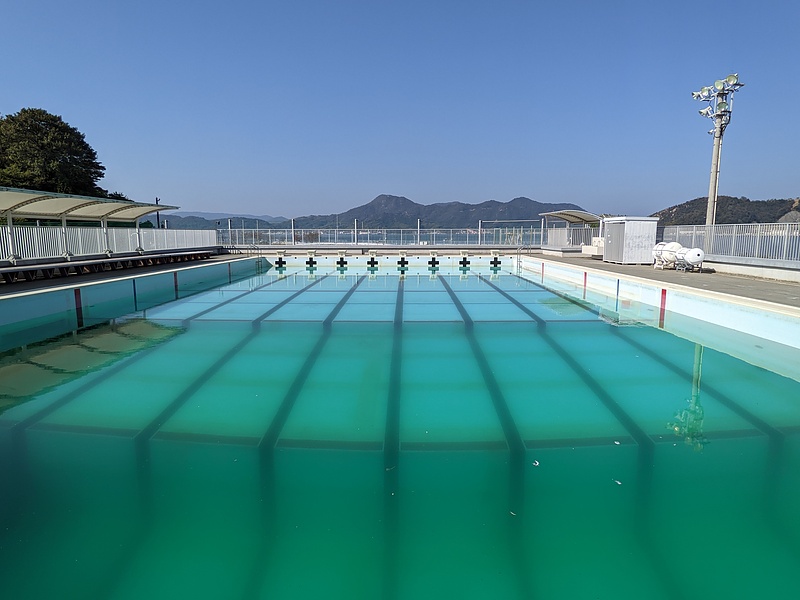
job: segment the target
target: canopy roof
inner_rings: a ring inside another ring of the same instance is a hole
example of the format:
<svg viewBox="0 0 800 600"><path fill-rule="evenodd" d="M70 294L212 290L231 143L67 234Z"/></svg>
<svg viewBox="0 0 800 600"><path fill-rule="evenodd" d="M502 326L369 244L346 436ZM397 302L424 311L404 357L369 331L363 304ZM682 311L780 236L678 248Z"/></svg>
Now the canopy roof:
<svg viewBox="0 0 800 600"><path fill-rule="evenodd" d="M9 216L39 219L59 219L63 218L96 221L107 219L114 221L134 221L145 215L164 210L173 210L180 207L155 204L140 203L132 201L27 190L0 186L0 218Z"/></svg>
<svg viewBox="0 0 800 600"><path fill-rule="evenodd" d="M581 210L569 210L562 210L544 213L539 216L546 217L544 218L551 217L558 218L571 223L592 224L600 222L601 216Z"/></svg>

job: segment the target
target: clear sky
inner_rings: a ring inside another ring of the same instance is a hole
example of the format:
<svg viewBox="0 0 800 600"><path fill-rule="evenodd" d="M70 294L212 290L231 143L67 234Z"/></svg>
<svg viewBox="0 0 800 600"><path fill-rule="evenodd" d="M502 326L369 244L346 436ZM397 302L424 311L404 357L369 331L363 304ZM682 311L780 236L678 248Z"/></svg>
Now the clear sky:
<svg viewBox="0 0 800 600"><path fill-rule="evenodd" d="M44 108L83 132L107 170L101 185L137 200L178 205L185 211L216 211L293 216L339 212L367 202L380 193L403 195L419 203L505 201L521 195L543 202L573 202L595 212L642 215L707 194L712 148L711 121L696 114L705 105L691 99L691 92L735 71L746 85L735 95L735 107L722 152L720 194L762 199L800 197L800 114L793 106L800 96L800 4L787 0L695 1L601 0L226 0L136 0L28 0L6 3L2 11L0 113L9 115L25 107Z"/></svg>

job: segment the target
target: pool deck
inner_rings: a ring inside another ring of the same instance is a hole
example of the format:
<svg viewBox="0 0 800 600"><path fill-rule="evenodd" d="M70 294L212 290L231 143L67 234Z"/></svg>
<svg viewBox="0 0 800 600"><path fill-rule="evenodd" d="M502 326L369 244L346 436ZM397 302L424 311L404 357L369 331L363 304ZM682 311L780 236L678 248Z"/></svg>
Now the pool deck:
<svg viewBox="0 0 800 600"><path fill-rule="evenodd" d="M711 272L685 272L655 269L650 265L621 265L581 256L571 257L545 256L535 250L531 255L547 261L566 264L579 268L592 269L663 283L732 295L747 299L754 299L792 307L800 309L800 284ZM174 269L176 265L163 265L157 267L137 269L125 272L105 272L82 276L72 276L62 279L40 280L10 284L0 284L0 298L14 294L58 287L72 287L90 282L105 281L117 278ZM240 259L244 256L240 254L215 256L195 265ZM429 253L432 249L407 248L408 253ZM346 248L349 255L357 253L358 249ZM330 248L319 249L320 254L331 252ZM469 249L470 254L481 254L475 249ZM447 250L441 249L440 255L446 254ZM501 247L500 252L504 253L508 250ZM378 251L386 252L385 246ZM269 252L264 252L264 256L269 256Z"/></svg>
<svg viewBox="0 0 800 600"><path fill-rule="evenodd" d="M670 269L665 270L654 269L652 265L625 265L606 262L588 257L560 257L535 255L540 258L581 268L593 269L657 282L732 295L747 299L754 299L792 307L800 308L800 284L752 277L710 272L706 269L702 272L683 272Z"/></svg>

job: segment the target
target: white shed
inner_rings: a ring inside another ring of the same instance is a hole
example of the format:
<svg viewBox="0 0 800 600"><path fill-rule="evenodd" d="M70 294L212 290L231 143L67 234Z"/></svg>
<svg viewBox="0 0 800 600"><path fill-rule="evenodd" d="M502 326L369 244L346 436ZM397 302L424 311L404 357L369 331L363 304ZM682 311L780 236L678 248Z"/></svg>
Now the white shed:
<svg viewBox="0 0 800 600"><path fill-rule="evenodd" d="M604 240L603 261L624 264L651 264L653 260L652 251L656 241L657 217L637 217L623 216L603 218Z"/></svg>

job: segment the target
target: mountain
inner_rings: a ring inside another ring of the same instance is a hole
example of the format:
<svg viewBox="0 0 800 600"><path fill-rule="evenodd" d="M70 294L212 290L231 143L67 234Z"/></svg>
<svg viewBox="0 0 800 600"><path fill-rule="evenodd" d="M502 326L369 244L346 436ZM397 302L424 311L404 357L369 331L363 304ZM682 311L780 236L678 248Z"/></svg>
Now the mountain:
<svg viewBox="0 0 800 600"><path fill-rule="evenodd" d="M477 228L479 220L486 222L498 220L539 220L540 213L568 209L582 209L577 205L569 203L541 203L521 196L505 203L492 200L473 205L457 202L423 205L414 202L405 197L382 194L366 204L338 214L303 216L294 219L295 228L316 229L351 228L357 218L360 228L416 228L418 218L423 228ZM179 212L161 212L160 221L167 220L169 229L208 229L227 228L229 217L233 228L262 229L283 229L292 225L289 220L280 221L283 217L256 216L225 213ZM151 215L142 220L156 224L156 215Z"/></svg>
<svg viewBox="0 0 800 600"><path fill-rule="evenodd" d="M747 223L774 223L796 219L800 202L800 198L792 199L778 199L759 201L753 201L745 197L719 196L717 201L716 224ZM659 226L678 225L690 225L705 224L708 201L708 197L701 197L681 204L669 207L651 215L659 218Z"/></svg>
<svg viewBox="0 0 800 600"><path fill-rule="evenodd" d="M542 203L523 197L519 197L505 203L492 200L477 204L467 204L460 202L454 202L425 205L418 204L405 197L381 194L367 204L349 210L343 213L302 217L294 219L296 228L334 228L338 226L351 228L354 221L358 220L360 228L416 228L418 218L423 228L455 228L478 227L478 221L506 220L538 220L540 213L566 209L582 209L578 206L570 203Z"/></svg>
<svg viewBox="0 0 800 600"><path fill-rule="evenodd" d="M175 216L184 217L199 217L204 219L213 221L220 220L226 220L229 218L239 219L243 218L248 219L254 219L267 222L276 223L285 222L289 220L285 217L274 217L267 215L237 214L227 213L201 212L194 212L179 211L170 214Z"/></svg>

